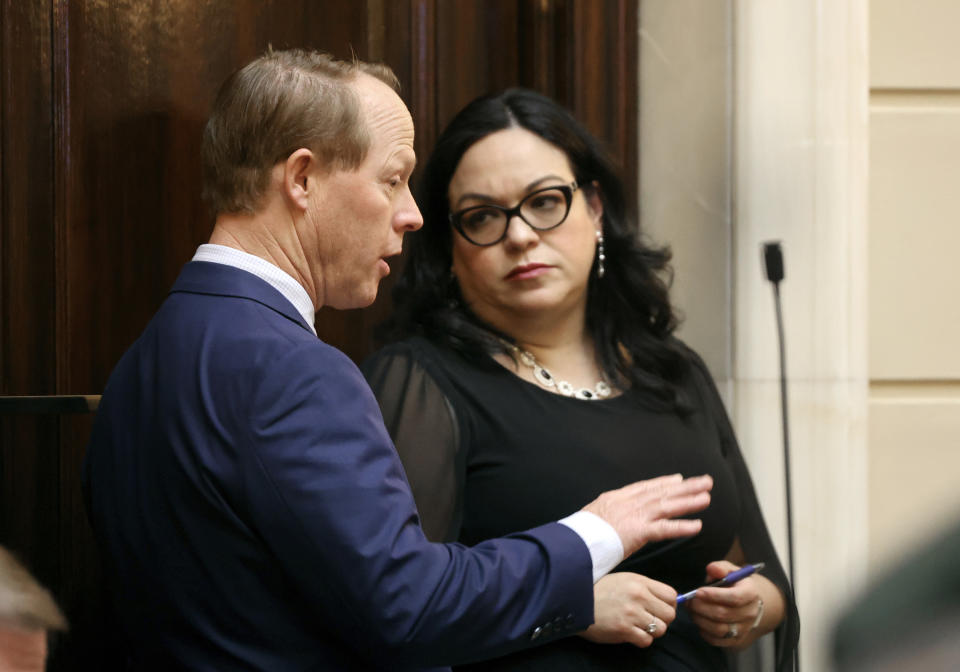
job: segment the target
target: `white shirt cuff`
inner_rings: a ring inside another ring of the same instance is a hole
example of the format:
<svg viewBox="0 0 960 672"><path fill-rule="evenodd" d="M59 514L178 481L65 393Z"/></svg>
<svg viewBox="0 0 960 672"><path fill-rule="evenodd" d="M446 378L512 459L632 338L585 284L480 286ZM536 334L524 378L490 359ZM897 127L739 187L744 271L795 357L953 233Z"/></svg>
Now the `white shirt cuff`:
<svg viewBox="0 0 960 672"><path fill-rule="evenodd" d="M587 511L579 511L562 519L558 522L572 529L586 544L591 557L593 568L593 579L594 583L611 571L614 567L622 561L624 554L623 546L618 534L612 526L600 517Z"/></svg>

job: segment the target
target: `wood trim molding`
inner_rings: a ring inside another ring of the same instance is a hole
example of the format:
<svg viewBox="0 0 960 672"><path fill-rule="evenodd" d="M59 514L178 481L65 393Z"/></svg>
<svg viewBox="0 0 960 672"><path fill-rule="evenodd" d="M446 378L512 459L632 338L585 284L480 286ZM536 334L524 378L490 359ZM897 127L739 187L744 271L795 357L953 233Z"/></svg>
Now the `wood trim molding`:
<svg viewBox="0 0 960 672"><path fill-rule="evenodd" d="M101 397L100 395L24 395L22 396L0 396L0 415L31 414L61 414L94 413L98 408Z"/></svg>

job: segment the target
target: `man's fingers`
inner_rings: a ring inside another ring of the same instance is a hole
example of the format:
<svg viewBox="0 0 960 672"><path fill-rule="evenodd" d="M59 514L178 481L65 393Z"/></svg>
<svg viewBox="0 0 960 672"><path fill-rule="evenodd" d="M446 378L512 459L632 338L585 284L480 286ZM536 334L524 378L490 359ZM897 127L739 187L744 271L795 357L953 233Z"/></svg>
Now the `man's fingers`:
<svg viewBox="0 0 960 672"><path fill-rule="evenodd" d="M658 541L675 538L696 535L701 529L702 525L702 521L698 519L662 519L648 522L644 526L646 541Z"/></svg>
<svg viewBox="0 0 960 672"><path fill-rule="evenodd" d="M681 483L672 488L677 494L691 494L711 490L713 485L713 478L707 474L684 479Z"/></svg>
<svg viewBox="0 0 960 672"><path fill-rule="evenodd" d="M625 495L631 497L643 494L664 492L671 487L684 482L684 477L680 474L673 474L640 481L636 481L621 488L621 492Z"/></svg>
<svg viewBox="0 0 960 672"><path fill-rule="evenodd" d="M654 517L670 518L699 511L704 509L709 505L711 498L710 494L706 492L691 495L675 496L661 499L656 505L658 509Z"/></svg>
<svg viewBox="0 0 960 672"><path fill-rule="evenodd" d="M617 490L604 493L583 508L602 518L614 528L620 536L626 555L632 554L650 540L658 540L697 534L700 529L700 521L679 521L669 524L662 524L665 519L697 512L707 507L710 501L709 492L713 484L712 477L705 475L685 479L679 474L673 474L631 484Z"/></svg>
<svg viewBox="0 0 960 672"><path fill-rule="evenodd" d="M680 482L668 484L664 486L665 493L670 496L692 495L702 492L708 492L712 489L713 483L712 477L708 475L702 475L684 479Z"/></svg>
<svg viewBox="0 0 960 672"><path fill-rule="evenodd" d="M713 480L709 474L686 478L679 474L674 474L637 482L624 486L621 490L624 494L632 497L643 496L653 497L664 496L676 496L708 491L712 488Z"/></svg>
<svg viewBox="0 0 960 672"><path fill-rule="evenodd" d="M710 493L713 483L712 478L708 476L702 476L668 484L660 488L649 490L638 490L634 493L633 498L637 505L644 508L657 507L661 516L672 516L699 510L706 507L710 500Z"/></svg>

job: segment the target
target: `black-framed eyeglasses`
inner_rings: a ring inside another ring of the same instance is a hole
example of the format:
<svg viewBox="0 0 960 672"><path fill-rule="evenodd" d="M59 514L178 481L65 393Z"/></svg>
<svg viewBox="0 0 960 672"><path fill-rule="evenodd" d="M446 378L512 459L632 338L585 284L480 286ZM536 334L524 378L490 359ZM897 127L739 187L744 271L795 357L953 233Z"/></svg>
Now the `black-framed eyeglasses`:
<svg viewBox="0 0 960 672"><path fill-rule="evenodd" d="M469 242L479 246L491 246L503 240L506 236L510 220L515 216L519 216L525 223L535 230L544 231L557 227L564 222L569 213L574 192L580 187L575 181L568 184L545 187L528 193L513 209L491 204L474 206L449 214L451 225Z"/></svg>

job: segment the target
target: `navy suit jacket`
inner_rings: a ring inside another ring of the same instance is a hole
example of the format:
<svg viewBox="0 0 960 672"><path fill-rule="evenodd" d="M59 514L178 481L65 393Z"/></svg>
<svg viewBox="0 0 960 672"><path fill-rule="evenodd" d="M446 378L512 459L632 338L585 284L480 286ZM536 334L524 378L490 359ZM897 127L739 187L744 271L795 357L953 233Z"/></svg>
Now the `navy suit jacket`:
<svg viewBox="0 0 960 672"><path fill-rule="evenodd" d="M473 547L428 543L421 530L411 492L374 398L359 371L345 355L317 339L291 304L265 281L240 269L207 262L187 263L165 303L113 371L102 398L84 465L84 486L88 512L114 588L119 616L142 668L210 670L331 670L423 668L496 656L529 644L534 631L539 642L583 629L593 621L592 570L587 546L569 528L556 523Z"/></svg>

